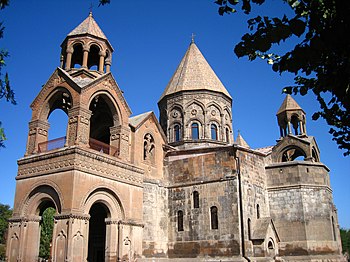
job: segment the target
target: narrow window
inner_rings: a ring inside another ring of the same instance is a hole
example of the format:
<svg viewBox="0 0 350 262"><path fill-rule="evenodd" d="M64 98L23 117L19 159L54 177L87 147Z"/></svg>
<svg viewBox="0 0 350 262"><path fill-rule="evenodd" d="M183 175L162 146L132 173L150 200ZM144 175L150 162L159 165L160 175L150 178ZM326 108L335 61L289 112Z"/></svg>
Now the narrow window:
<svg viewBox="0 0 350 262"><path fill-rule="evenodd" d="M192 123L191 128L192 139L197 140L199 139L199 127L198 123Z"/></svg>
<svg viewBox="0 0 350 262"><path fill-rule="evenodd" d="M218 210L216 206L212 206L210 209L211 215L211 229L218 229Z"/></svg>
<svg viewBox="0 0 350 262"><path fill-rule="evenodd" d="M211 139L216 140L218 139L218 133L217 126L215 124L211 124Z"/></svg>
<svg viewBox="0 0 350 262"><path fill-rule="evenodd" d="M180 141L180 127L177 123L174 127L174 140L175 142Z"/></svg>
<svg viewBox="0 0 350 262"><path fill-rule="evenodd" d="M230 142L230 138L229 140L230 136L230 133L229 128L226 128L226 142L229 143Z"/></svg>
<svg viewBox="0 0 350 262"><path fill-rule="evenodd" d="M194 191L193 194L193 204L194 208L199 208L199 195L198 191Z"/></svg>
<svg viewBox="0 0 350 262"><path fill-rule="evenodd" d="M336 235L336 230L334 221L334 217L332 215L332 224L333 236L333 240L336 241L337 240Z"/></svg>
<svg viewBox="0 0 350 262"><path fill-rule="evenodd" d="M260 208L259 204L257 204L256 209L257 215L257 219L261 218L260 217Z"/></svg>
<svg viewBox="0 0 350 262"><path fill-rule="evenodd" d="M148 133L144 136L144 140L143 147L144 145L143 155L143 159L147 161L154 163L155 157L155 143L152 135Z"/></svg>
<svg viewBox="0 0 350 262"><path fill-rule="evenodd" d="M178 231L182 231L184 230L183 227L183 211L179 210L177 213Z"/></svg>
<svg viewBox="0 0 350 262"><path fill-rule="evenodd" d="M250 241L251 237L251 221L249 217L248 219L248 238Z"/></svg>

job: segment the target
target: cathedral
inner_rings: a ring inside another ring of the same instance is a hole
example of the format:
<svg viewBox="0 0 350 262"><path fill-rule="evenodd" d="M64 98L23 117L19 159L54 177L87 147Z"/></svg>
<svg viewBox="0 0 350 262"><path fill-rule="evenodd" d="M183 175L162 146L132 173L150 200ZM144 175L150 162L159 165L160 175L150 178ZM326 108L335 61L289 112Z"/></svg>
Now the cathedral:
<svg viewBox="0 0 350 262"><path fill-rule="evenodd" d="M159 120L152 111L133 116L121 90L111 72L113 47L91 14L67 35L61 45L60 66L55 69L30 106L32 110L25 155L19 159L13 215L9 221L7 245L7 261L38 261L43 211L50 207L55 209L53 232L51 244L51 259L56 262L77 261L175 261L345 261L341 254L341 244L336 209L334 205L327 166L320 161L320 152L314 137L307 134L305 112L290 95L286 96L276 114L280 135L273 146L251 149L240 133L234 141L232 126L232 98L193 40L159 99ZM50 129L49 116L55 110L63 110L68 116L66 136L52 140L47 139Z"/></svg>

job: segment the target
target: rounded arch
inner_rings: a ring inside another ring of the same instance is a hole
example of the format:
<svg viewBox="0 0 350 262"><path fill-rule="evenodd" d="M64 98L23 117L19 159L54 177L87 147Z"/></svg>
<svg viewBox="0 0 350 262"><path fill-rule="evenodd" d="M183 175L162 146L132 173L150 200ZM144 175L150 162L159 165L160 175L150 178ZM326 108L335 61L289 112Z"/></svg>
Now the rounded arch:
<svg viewBox="0 0 350 262"><path fill-rule="evenodd" d="M210 122L210 136L212 140L219 140L219 130L220 126L218 122L213 120L211 121Z"/></svg>
<svg viewBox="0 0 350 262"><path fill-rule="evenodd" d="M316 149L314 148L316 147L312 147L312 157L315 162L319 162L320 161L319 156Z"/></svg>
<svg viewBox="0 0 350 262"><path fill-rule="evenodd" d="M173 122L170 127L170 132L172 139L173 142L177 142L183 139L184 133L183 135L184 129L182 123L178 120L177 120Z"/></svg>
<svg viewBox="0 0 350 262"><path fill-rule="evenodd" d="M83 64L83 49L84 43L80 41L76 41L69 46L71 46L73 50L71 62L71 68L80 68L75 66L78 65L81 67Z"/></svg>
<svg viewBox="0 0 350 262"><path fill-rule="evenodd" d="M101 97L105 99L105 101L109 107L113 116L114 127L120 124L121 124L122 120L123 117L119 106L117 102L113 96L111 95L109 91L105 90L99 90L95 92L94 92L89 99L89 103L88 101L89 106L91 106L92 102L96 101L96 97Z"/></svg>
<svg viewBox="0 0 350 262"><path fill-rule="evenodd" d="M171 108L168 112L168 119L184 118L183 117L183 109L181 105L176 104L171 107ZM181 115L178 115L179 114Z"/></svg>
<svg viewBox="0 0 350 262"><path fill-rule="evenodd" d="M229 143L231 142L232 132L231 127L229 125L225 125L224 129L225 131L225 140L228 144Z"/></svg>
<svg viewBox="0 0 350 262"><path fill-rule="evenodd" d="M114 127L119 125L121 121L120 120L120 112L116 102L108 92L104 91L97 91L91 98L89 105L89 109L92 114L90 120L90 132L89 137L93 139L108 145L110 144L110 139L111 135L110 128L114 126Z"/></svg>
<svg viewBox="0 0 350 262"><path fill-rule="evenodd" d="M193 117L193 118L188 119L186 123L185 122L185 126L190 127L192 123L196 122L201 126L205 125L204 124L203 121L197 118Z"/></svg>
<svg viewBox="0 0 350 262"><path fill-rule="evenodd" d="M304 157L304 160L307 155L305 151L301 148L297 146L293 145L285 148L282 150L281 151L279 155L280 161L283 162L293 161L300 157Z"/></svg>
<svg viewBox="0 0 350 262"><path fill-rule="evenodd" d="M83 201L82 208L84 213L87 214L89 213L92 206L97 203L101 203L108 209L107 213L107 217L112 219L115 218L123 219L125 218L125 214L123 206L121 201L117 194L111 190L105 187L98 187L88 193L86 197L85 197Z"/></svg>
<svg viewBox="0 0 350 262"><path fill-rule="evenodd" d="M88 69L92 69L94 67L97 71L99 64L100 54L101 48L97 43L93 42L89 45L88 63L87 65Z"/></svg>
<svg viewBox="0 0 350 262"><path fill-rule="evenodd" d="M62 198L62 194L58 191L57 186L53 186L53 183L48 184L47 181L39 185L35 185L31 191L27 195L25 199L23 208L21 210L23 216L34 215L41 215L42 211L48 207L52 207L55 208L57 213L61 213L63 200Z"/></svg>
<svg viewBox="0 0 350 262"><path fill-rule="evenodd" d="M73 107L74 103L73 97L71 91L66 88L67 87L57 86L54 90L49 93L43 102L43 106L41 107L41 111L39 115L39 119L42 120L47 121L47 120L52 112L56 109L60 109L63 110L68 116L68 110Z"/></svg>
<svg viewBox="0 0 350 262"><path fill-rule="evenodd" d="M294 135L298 135L301 134L300 129L300 122L301 120L299 115L295 113L291 115L291 118L290 123L291 123Z"/></svg>

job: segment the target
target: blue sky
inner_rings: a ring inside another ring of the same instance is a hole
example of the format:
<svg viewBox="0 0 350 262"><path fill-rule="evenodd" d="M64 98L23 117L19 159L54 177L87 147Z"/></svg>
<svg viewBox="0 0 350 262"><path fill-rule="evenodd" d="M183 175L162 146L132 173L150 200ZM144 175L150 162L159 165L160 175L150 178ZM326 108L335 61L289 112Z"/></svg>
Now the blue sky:
<svg viewBox="0 0 350 262"><path fill-rule="evenodd" d="M1 177L0 202L13 206L17 168L16 161L24 155L29 123L31 116L30 104L58 65L60 58L60 45L68 33L87 17L92 1L94 17L114 48L113 59L111 70L125 97L134 115L153 110L158 117L157 102L189 45L192 33L196 34L195 42L230 93L233 98L233 127L236 137L238 129L252 148L257 148L273 145L280 135L275 115L284 98L281 92L282 87L293 83L293 75L285 74L281 76L273 72L268 64L260 59L250 63L246 58L238 59L233 52L233 47L247 30L247 16L239 13L222 17L217 14L217 7L212 0L181 0L173 1L159 0L111 1L110 5L98 8L98 1L69 0L55 1L33 1L20 0L12 1L10 6L0 12L5 28L5 34L0 46L6 48L10 53L5 70L9 73L11 84L15 91L18 105L14 106L0 100L0 118L7 134L6 148L0 150ZM321 151L321 161L331 169L330 176L334 199L338 212L340 226L350 228L350 210L349 206L350 192L350 158L345 158L328 133L328 127L324 120L312 121L311 116L319 107L312 93L304 97L298 96L294 97L307 114L307 134L315 136ZM50 138L64 136L65 118L56 111L48 119L53 123ZM286 8L279 0L270 0L268 5L257 9L260 14L270 15L279 14ZM277 50L284 50L287 46L281 45Z"/></svg>

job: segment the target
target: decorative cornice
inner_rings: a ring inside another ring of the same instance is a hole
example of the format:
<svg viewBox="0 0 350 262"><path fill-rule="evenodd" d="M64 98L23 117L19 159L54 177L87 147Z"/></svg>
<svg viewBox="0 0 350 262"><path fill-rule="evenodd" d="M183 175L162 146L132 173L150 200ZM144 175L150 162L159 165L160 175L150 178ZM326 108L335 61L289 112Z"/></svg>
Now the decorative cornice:
<svg viewBox="0 0 350 262"><path fill-rule="evenodd" d="M332 193L332 189L329 186L325 185L304 184L303 184L292 184L290 185L274 186L266 188L268 192L277 191L287 190L296 189L324 189L329 192Z"/></svg>
<svg viewBox="0 0 350 262"><path fill-rule="evenodd" d="M114 157L89 149L83 149L76 146L64 148L54 151L25 157L17 161L19 166L17 180L23 179L29 176L32 177L72 170L76 170L108 178L133 185L142 187L144 170L138 167L120 160ZM97 165L95 160L99 160Z"/></svg>
<svg viewBox="0 0 350 262"><path fill-rule="evenodd" d="M73 219L83 220L85 221L89 221L90 217L90 215L88 214L77 214L70 213L66 214L59 214L54 216L55 220Z"/></svg>
<svg viewBox="0 0 350 262"><path fill-rule="evenodd" d="M137 222L133 220L120 220L119 219L118 224L122 225L133 226L138 227L142 227L143 229L144 225L144 224L140 222Z"/></svg>

